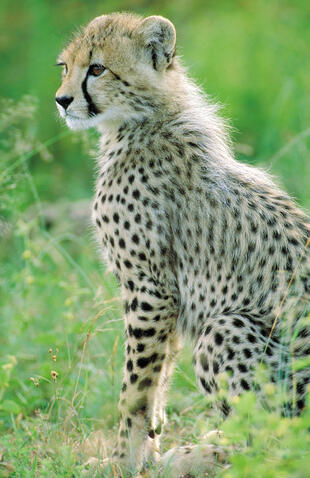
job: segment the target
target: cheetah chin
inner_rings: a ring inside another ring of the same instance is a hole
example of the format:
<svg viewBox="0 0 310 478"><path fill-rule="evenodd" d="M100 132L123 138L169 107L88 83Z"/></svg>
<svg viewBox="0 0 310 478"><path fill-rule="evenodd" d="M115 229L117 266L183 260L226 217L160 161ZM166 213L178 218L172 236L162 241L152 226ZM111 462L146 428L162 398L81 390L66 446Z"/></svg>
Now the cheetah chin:
<svg viewBox="0 0 310 478"><path fill-rule="evenodd" d="M87 118L81 118L68 114L65 115L64 118L68 127L73 130L81 130L96 127L100 129L101 126L103 129L107 127L106 125L116 124L120 124L124 120L124 116L119 112L115 110L104 112L99 113L94 116Z"/></svg>

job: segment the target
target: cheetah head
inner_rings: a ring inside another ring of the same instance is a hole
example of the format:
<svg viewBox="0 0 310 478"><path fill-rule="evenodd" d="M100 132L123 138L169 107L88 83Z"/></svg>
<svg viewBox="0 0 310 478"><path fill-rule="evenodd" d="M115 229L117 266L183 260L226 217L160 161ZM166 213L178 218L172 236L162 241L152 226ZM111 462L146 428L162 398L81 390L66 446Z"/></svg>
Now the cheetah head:
<svg viewBox="0 0 310 478"><path fill-rule="evenodd" d="M60 55L57 64L63 66L62 83L56 94L56 104L60 115L71 129L83 129L109 122L121 122L128 118L145 115L151 109L158 109L163 96L175 65L175 42L176 36L174 27L170 21L160 16L152 16L144 19L130 14L113 14L99 16L90 22L68 45Z"/></svg>

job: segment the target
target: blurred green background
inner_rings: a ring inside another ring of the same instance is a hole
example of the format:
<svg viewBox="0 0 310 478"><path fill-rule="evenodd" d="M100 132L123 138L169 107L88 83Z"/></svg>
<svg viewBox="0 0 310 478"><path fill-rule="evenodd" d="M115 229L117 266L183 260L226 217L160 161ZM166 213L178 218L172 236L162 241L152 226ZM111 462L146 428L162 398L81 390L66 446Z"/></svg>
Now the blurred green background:
<svg viewBox="0 0 310 478"><path fill-rule="evenodd" d="M310 3L306 0L126 0L122 1L74 0L2 0L0 4L0 57L1 73L0 96L17 99L26 94L31 94L39 100L36 128L39 140L43 142L66 129L57 118L54 102L54 95L60 80L60 71L53 67L58 53L75 30L89 21L95 16L113 11L132 11L143 15L160 14L168 17L176 25L178 40L178 52L192 77L217 101L225 105L223 114L231 119L238 156L243 160L261 164L273 173L279 175L284 186L307 207L310 208L309 175L309 130L310 92L309 83L310 61L309 49L310 41ZM74 199L91 195L92 188L93 162L84 151L82 155L79 142L72 144L74 133L49 148L54 158L48 163L36 156L32 158L30 165L40 197L53 200L66 197Z"/></svg>
<svg viewBox="0 0 310 478"><path fill-rule="evenodd" d="M167 17L175 24L177 32L177 51L190 74L214 100L223 105L222 114L230 120L236 155L240 160L264 167L305 209L310 210L310 54L310 2L306 0L120 0L0 0L0 328L0 477L79 477L79 461L70 446L97 428L110 429L117 424L117 401L122 378L123 336L122 310L117 282L104 270L90 226L73 218L66 205L75 204L74 210L80 210L80 200L91 200L94 184L96 131L72 132L57 117L54 96L60 82L60 72L54 65L59 52L77 28L88 23L94 16L114 11L131 11L144 15L159 14ZM297 421L298 432L285 433L289 425L278 422L266 426L267 416L252 412L260 424L244 416L244 434L261 429L260 439L241 461L246 467L253 457L250 474L243 475L237 466L236 476L265 477L264 463L274 463L274 473L268 468L270 478L281 476L303 478L305 449L310 445L300 430L308 430L310 422ZM191 351L185 349L175 373L168 409L171 432L166 435L169 444L190 442L219 424L209 423L207 400L197 390L191 364ZM278 455L279 441L285 441L285 453ZM50 225L45 220L50 208L52 219ZM285 434L272 436L277 427ZM57 372L58 378L54 382L52 372Z"/></svg>

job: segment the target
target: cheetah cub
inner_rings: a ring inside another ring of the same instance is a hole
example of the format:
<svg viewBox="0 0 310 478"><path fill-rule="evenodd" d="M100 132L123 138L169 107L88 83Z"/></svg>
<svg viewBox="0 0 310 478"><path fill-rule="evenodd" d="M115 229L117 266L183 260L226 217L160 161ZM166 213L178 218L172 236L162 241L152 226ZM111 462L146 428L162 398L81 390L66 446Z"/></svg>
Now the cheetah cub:
<svg viewBox="0 0 310 478"><path fill-rule="evenodd" d="M149 459L160 460L160 436L165 418L165 396L183 336L193 342L194 364L198 385L205 394L215 393L219 385L219 374L227 372L229 393L232 397L254 387L254 366L263 361L270 369L273 382L283 379L294 399L285 406L292 413L303 410L310 368L292 373L291 357L300 358L310 353L309 330L301 320L309 304L310 280L309 238L310 230L309 220L287 195L278 189L264 172L238 162L233 158L224 124L217 114L217 109L189 79L175 54L176 33L171 21L159 16L144 18L129 14L115 14L98 16L72 40L59 57L59 64L63 66L63 81L56 95L57 109L71 129L95 127L101 132L98 176L93 214L99 240L107 261L119 278L125 306L126 356L119 404L120 422L117 447L113 459L125 469L138 472ZM189 447L168 451L162 462L173 464L171 475L213 473L211 466L225 458L216 447L209 446L200 451ZM222 403L223 412L228 412L230 403Z"/></svg>

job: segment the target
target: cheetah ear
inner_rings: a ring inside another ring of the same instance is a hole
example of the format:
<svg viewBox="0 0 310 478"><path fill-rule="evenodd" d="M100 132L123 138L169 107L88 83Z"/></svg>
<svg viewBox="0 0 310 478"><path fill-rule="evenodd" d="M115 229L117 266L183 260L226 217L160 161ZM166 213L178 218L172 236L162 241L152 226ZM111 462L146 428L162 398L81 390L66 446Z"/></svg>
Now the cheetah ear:
<svg viewBox="0 0 310 478"><path fill-rule="evenodd" d="M169 66L175 53L176 32L172 23L164 17L158 16L151 16L144 19L137 30L138 36L146 50L150 62L155 70L162 71Z"/></svg>

